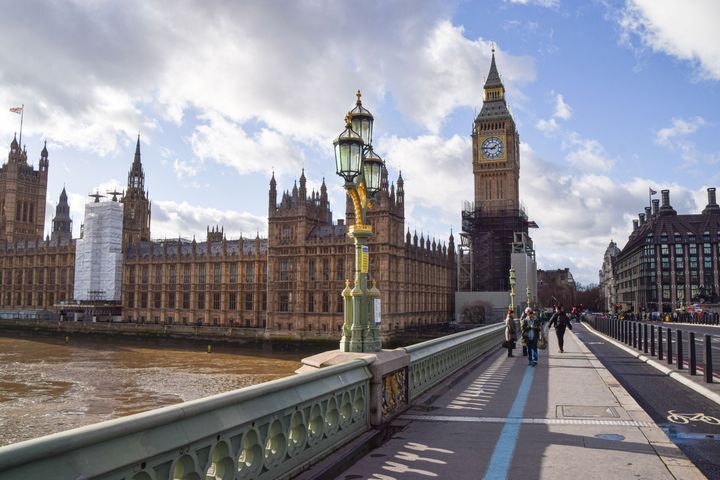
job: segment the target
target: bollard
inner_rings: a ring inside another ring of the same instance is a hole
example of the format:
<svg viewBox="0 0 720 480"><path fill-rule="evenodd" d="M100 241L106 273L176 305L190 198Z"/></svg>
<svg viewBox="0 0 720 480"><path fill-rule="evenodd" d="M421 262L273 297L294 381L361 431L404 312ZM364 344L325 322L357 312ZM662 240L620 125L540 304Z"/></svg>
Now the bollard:
<svg viewBox="0 0 720 480"><path fill-rule="evenodd" d="M651 356L655 356L655 329L654 325L650 325L650 339L651 343L650 348L650 352Z"/></svg>
<svg viewBox="0 0 720 480"><path fill-rule="evenodd" d="M207 353L210 354L212 353L212 346L213 345L209 344L207 346Z"/></svg>
<svg viewBox="0 0 720 480"><path fill-rule="evenodd" d="M643 324L643 352L647 354L648 352L648 326L647 324Z"/></svg>
<svg viewBox="0 0 720 480"><path fill-rule="evenodd" d="M69 336L65 336L64 340L65 342L66 345L69 341Z"/></svg>
<svg viewBox="0 0 720 480"><path fill-rule="evenodd" d="M712 354L711 339L711 335L706 334L705 337L705 383L713 383L713 375Z"/></svg>
<svg viewBox="0 0 720 480"><path fill-rule="evenodd" d="M672 332L670 328L669 326L667 329L667 362L669 366L673 363L673 358L672 337Z"/></svg>
<svg viewBox="0 0 720 480"><path fill-rule="evenodd" d="M695 332L689 332L689 354L690 356L689 361L690 375L696 375L697 372L696 367L697 366L696 359Z"/></svg>
<svg viewBox="0 0 720 480"><path fill-rule="evenodd" d="M677 366L678 370L682 370L684 368L682 337L682 330L677 329L676 333L677 337Z"/></svg>
<svg viewBox="0 0 720 480"><path fill-rule="evenodd" d="M635 348L637 347L637 326L636 322L632 322L631 328L632 330L632 334L631 332L632 338L632 347Z"/></svg>
<svg viewBox="0 0 720 480"><path fill-rule="evenodd" d="M658 326L658 359L662 361L664 357L663 352L663 337L662 330L663 332L663 328L660 324L660 326Z"/></svg>

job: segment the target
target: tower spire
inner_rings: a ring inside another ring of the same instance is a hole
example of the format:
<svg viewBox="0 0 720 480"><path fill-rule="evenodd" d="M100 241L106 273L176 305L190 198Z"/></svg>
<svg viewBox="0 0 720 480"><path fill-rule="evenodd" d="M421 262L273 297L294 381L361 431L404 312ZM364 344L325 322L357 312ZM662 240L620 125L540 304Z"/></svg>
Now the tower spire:
<svg viewBox="0 0 720 480"><path fill-rule="evenodd" d="M493 42L492 51L491 64L490 68L484 87L486 89L490 88L503 87L502 81L501 81L496 64L495 57L495 47Z"/></svg>

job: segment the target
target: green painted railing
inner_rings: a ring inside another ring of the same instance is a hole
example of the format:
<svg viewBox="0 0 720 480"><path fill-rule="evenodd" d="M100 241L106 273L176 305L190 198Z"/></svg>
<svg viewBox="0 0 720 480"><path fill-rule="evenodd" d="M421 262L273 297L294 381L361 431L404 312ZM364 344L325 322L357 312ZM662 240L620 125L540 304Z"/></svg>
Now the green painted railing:
<svg viewBox="0 0 720 480"><path fill-rule="evenodd" d="M356 360L344 364L273 381L231 392L138 414L11 445L0 449L0 479L75 479L190 480L210 478L225 479L271 479L286 478L368 429L368 398L370 374L365 361Z"/></svg>
<svg viewBox="0 0 720 480"><path fill-rule="evenodd" d="M51 435L0 448L0 479L88 479L139 480L274 479L290 478L371 428L370 413L383 406L370 403L383 401L378 389L383 384L373 377L371 359L357 359L352 361L230 392ZM484 354L498 347L503 337L503 324L497 324L451 335L403 348L411 401L460 368Z"/></svg>
<svg viewBox="0 0 720 480"><path fill-rule="evenodd" d="M434 386L445 378L470 362L500 345L504 339L504 322L492 325L478 328L446 336L403 348L410 356L409 392L411 401Z"/></svg>

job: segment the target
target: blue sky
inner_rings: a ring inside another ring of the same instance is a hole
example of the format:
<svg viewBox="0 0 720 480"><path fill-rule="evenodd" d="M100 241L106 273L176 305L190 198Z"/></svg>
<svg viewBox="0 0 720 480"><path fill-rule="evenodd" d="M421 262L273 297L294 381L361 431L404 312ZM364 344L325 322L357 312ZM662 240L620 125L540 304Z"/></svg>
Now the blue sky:
<svg viewBox="0 0 720 480"><path fill-rule="evenodd" d="M570 268L581 283L596 282L603 253L611 238L624 245L633 220L647 202L647 188L671 188L671 202L679 212L696 212L706 204L705 187L719 186L720 134L720 34L714 23L720 16L720 4L712 0L632 0L572 2L566 0L346 2L342 1L244 2L74 0L67 2L12 2L0 20L4 48L0 53L0 103L8 106L0 118L0 138L10 142L20 119L8 109L24 102L26 109L23 140L35 165L45 138L50 152L47 230L62 185L67 186L77 234L88 192L124 186L139 132L148 187L153 203L153 237L204 237L206 225L222 224L229 237L266 232L267 186L274 168L280 188L291 189L303 166L311 189L327 179L335 218L344 216L344 194L333 167L332 140L342 130L344 113L353 106L355 89L362 89L364 105L376 115L375 149L387 162L392 181L402 169L406 192L406 223L409 228L446 241L451 227L459 228L461 203L472 198L470 126L482 102L482 86L489 67L491 44L496 42L498 66L521 138L521 199L541 228L533 232L540 268Z"/></svg>

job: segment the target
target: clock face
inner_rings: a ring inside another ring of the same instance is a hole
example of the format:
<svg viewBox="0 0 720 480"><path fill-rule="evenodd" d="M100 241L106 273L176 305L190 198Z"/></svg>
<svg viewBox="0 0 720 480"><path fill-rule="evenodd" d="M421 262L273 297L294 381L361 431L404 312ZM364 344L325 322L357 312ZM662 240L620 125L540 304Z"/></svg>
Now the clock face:
<svg viewBox="0 0 720 480"><path fill-rule="evenodd" d="M499 138L495 137L488 137L482 144L482 152L484 157L490 159L495 159L501 156L503 149L503 143Z"/></svg>

